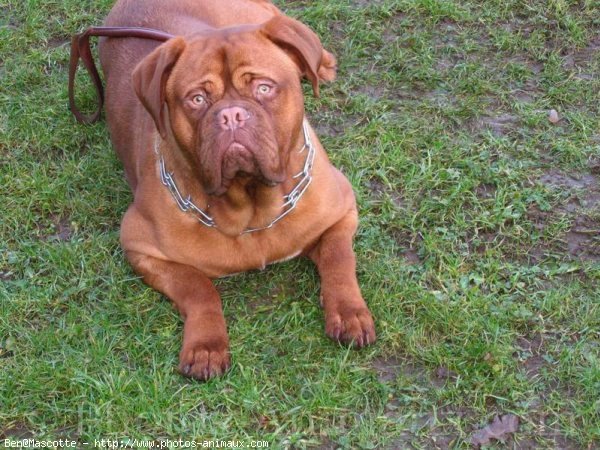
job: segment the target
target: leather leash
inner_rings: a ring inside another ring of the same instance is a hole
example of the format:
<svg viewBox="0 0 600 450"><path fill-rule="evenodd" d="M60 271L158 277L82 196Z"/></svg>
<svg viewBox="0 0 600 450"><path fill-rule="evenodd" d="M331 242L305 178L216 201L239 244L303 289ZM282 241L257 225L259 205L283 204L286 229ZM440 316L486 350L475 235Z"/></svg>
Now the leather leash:
<svg viewBox="0 0 600 450"><path fill-rule="evenodd" d="M71 44L68 90L70 110L74 115L78 122L86 124L94 123L99 120L104 101L104 92L102 82L94 62L90 47L90 37L94 36L101 37L106 37L123 38L130 37L154 40L164 42L174 37L173 35L162 31L148 28L136 27L91 27L81 33L77 34L72 37ZM83 63L91 79L95 89L97 101L97 107L94 113L90 115L83 114L77 107L75 103L74 90L75 78L80 58Z"/></svg>

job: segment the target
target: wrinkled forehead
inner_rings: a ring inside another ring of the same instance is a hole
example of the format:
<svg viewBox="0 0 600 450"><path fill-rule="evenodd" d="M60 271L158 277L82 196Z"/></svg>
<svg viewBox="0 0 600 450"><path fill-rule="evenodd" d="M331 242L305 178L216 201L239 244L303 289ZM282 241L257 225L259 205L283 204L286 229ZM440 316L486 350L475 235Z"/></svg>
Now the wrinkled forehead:
<svg viewBox="0 0 600 450"><path fill-rule="evenodd" d="M287 53L271 41L253 26L233 28L206 34L200 33L188 39L186 48L181 55L174 68L171 77L176 80L175 91L185 90L187 84L191 83L195 84L207 82L217 84L235 82L249 75L253 78L269 78L276 82L283 82L298 78L299 70L297 66Z"/></svg>

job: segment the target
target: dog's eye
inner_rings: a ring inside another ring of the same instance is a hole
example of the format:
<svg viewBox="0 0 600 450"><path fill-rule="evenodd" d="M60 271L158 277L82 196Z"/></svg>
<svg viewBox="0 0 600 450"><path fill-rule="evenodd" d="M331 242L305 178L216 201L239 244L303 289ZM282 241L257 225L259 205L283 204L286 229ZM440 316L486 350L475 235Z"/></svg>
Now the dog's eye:
<svg viewBox="0 0 600 450"><path fill-rule="evenodd" d="M272 89L273 88L269 85L265 84L260 84L257 89L258 93L262 95L266 95L270 93Z"/></svg>
<svg viewBox="0 0 600 450"><path fill-rule="evenodd" d="M206 100L204 96L199 94L197 95L195 95L192 99L192 103L196 106L203 106L206 102Z"/></svg>

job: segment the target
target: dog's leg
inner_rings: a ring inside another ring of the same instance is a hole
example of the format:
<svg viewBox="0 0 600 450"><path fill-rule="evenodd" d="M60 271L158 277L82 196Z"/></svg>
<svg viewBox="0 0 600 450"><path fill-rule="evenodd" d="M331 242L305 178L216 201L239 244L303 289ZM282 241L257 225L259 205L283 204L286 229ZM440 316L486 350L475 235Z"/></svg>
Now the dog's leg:
<svg viewBox="0 0 600 450"><path fill-rule="evenodd" d="M321 279L321 303L325 311L326 334L333 339L346 343L350 343L359 348L374 342L376 338L374 323L366 304L362 297L356 276L356 260L352 245L357 226L357 212L353 210L323 234L316 246L309 255L317 266Z"/></svg>
<svg viewBox="0 0 600 450"><path fill-rule="evenodd" d="M136 272L143 277L144 282L169 297L172 301L184 320L183 342L180 358L179 370L184 375L203 380L223 374L230 366L228 334L219 295L209 278L191 266L162 260L135 252L126 251L127 257Z"/></svg>

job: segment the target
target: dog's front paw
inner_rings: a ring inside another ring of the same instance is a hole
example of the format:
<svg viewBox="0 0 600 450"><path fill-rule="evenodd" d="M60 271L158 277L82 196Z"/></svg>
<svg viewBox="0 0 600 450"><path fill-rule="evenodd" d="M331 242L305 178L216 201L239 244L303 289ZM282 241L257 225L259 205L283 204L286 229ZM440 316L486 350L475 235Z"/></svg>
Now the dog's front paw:
<svg viewBox="0 0 600 450"><path fill-rule="evenodd" d="M179 370L184 375L199 380L205 381L211 378L224 374L230 368L230 357L227 339L220 338L204 339L194 339L184 339L183 347L180 354Z"/></svg>
<svg viewBox="0 0 600 450"><path fill-rule="evenodd" d="M360 348L375 342L376 338L375 326L370 312L366 306L357 306L339 305L341 306L330 308L326 308L326 314L325 318L326 324L325 330L327 335L335 340L346 344L350 344L357 348Z"/></svg>

